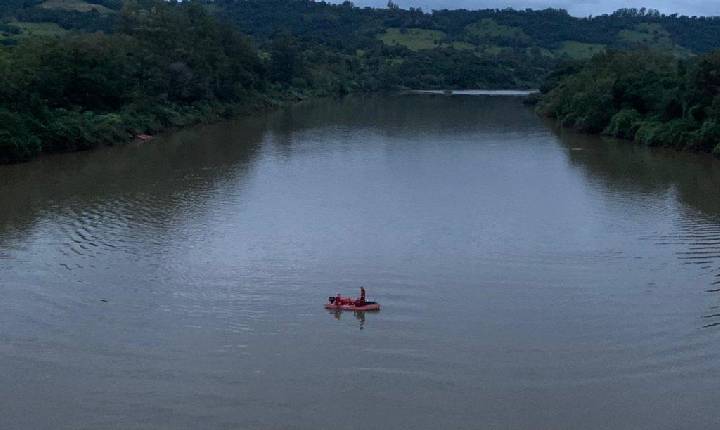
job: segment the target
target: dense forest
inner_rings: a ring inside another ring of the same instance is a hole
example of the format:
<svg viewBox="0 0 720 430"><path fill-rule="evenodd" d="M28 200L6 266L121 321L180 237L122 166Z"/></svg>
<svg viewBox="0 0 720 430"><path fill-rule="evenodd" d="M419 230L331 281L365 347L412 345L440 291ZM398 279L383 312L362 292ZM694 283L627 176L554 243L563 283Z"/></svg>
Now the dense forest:
<svg viewBox="0 0 720 430"><path fill-rule="evenodd" d="M720 157L720 51L686 59L679 59L666 54L649 51L612 51L596 56L586 63L573 65L558 70L549 77L538 106L541 113L558 120L565 126L572 127L588 133L599 133L635 141L648 146L659 146L692 151L711 152Z"/></svg>
<svg viewBox="0 0 720 430"><path fill-rule="evenodd" d="M29 37L0 51L0 162L23 161L43 152L80 150L99 145L126 141L136 134L156 131L169 126L180 126L220 115L230 115L244 103L262 103L261 97L272 89L265 77L266 68L248 39L229 26L219 24L200 3L190 2L179 4L153 2L151 9L127 3L118 18L116 31L111 34L100 33L68 34L61 37Z"/></svg>
<svg viewBox="0 0 720 430"><path fill-rule="evenodd" d="M334 91L371 90L398 88L536 88L548 72L564 61L589 58L608 49L626 49L647 48L661 50L682 58L720 48L720 18L665 15L646 9L621 9L612 14L578 19L559 9L531 10L496 9L478 10L444 10L425 12L418 8L402 9L391 2L383 9L356 7L350 2L336 4L306 0L193 0L203 5L224 24L231 25L254 40L262 59L271 59L269 52L283 48L294 57L293 76L287 83L302 91L332 87ZM0 44L13 45L32 35L62 35L72 31L114 33L122 19L122 8L126 3L152 9L152 2L141 0L6 0L0 7Z"/></svg>
<svg viewBox="0 0 720 430"><path fill-rule="evenodd" d="M238 113L296 98L410 88L536 88L549 76L542 108L548 115L563 117L565 122L592 131L600 128L565 118L572 109L561 100L563 88L581 85L580 79L608 58L624 55L639 55L684 85L678 92L686 91L688 72L700 61L693 58L720 47L720 19L659 14L652 10L622 9L610 15L584 18L571 17L565 10L445 10L426 12L419 9L401 9L391 2L383 9L359 8L349 2L334 4L304 0L190 0L181 2L154 0L5 0L0 3L0 163L27 160L42 152L70 151L127 141L136 135ZM634 107L638 114L652 120L651 107ZM621 54L616 52L639 50L642 54Z"/></svg>

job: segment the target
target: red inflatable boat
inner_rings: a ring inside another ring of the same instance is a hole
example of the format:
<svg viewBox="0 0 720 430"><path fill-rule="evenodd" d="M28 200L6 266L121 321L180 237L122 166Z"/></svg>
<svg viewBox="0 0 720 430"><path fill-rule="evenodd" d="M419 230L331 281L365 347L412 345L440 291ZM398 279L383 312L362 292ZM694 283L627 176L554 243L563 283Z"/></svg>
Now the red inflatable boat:
<svg viewBox="0 0 720 430"><path fill-rule="evenodd" d="M357 299L349 297L343 297L339 295L328 298L328 302L323 306L327 309L334 310L366 311L375 311L380 310L380 305L376 302L365 301L364 288L361 291L361 298Z"/></svg>
<svg viewBox="0 0 720 430"><path fill-rule="evenodd" d="M380 310L380 304L373 302L367 302L362 306L358 306L354 304L342 304L338 305L333 303L326 303L324 308L332 310L334 309L338 310L361 311L376 311Z"/></svg>

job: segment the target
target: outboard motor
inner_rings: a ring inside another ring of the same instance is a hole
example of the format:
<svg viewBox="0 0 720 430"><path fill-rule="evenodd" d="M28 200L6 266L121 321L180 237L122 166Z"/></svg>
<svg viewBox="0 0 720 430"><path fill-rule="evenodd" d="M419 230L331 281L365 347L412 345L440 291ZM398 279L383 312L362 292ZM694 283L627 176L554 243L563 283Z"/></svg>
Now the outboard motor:
<svg viewBox="0 0 720 430"><path fill-rule="evenodd" d="M334 304L336 298L331 296L330 298L329 296L329 302L330 304Z"/></svg>

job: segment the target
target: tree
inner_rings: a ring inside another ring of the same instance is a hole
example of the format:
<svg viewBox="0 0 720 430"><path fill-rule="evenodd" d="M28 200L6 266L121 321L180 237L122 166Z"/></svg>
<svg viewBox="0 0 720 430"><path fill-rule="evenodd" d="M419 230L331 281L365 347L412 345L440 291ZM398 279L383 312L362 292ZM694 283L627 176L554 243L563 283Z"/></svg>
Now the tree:
<svg viewBox="0 0 720 430"><path fill-rule="evenodd" d="M272 43L270 55L271 57L269 69L271 78L275 81L285 84L290 83L294 77L300 77L303 73L303 68L302 61L299 55L294 39L288 35L281 35L274 38Z"/></svg>

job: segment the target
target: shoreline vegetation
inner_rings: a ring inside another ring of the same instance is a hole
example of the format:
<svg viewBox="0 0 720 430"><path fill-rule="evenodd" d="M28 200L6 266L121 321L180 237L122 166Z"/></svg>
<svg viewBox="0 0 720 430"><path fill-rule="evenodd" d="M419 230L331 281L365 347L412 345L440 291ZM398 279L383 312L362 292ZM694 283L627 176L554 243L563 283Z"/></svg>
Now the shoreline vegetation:
<svg viewBox="0 0 720 430"><path fill-rule="evenodd" d="M402 9L390 0L386 8L360 8L348 1L338 4L307 0L9 0L0 4L0 164L24 162L44 153L76 151L128 142L139 136L259 111L301 99L358 93L420 89L446 95L478 92L462 88L519 89L506 95L524 95L524 91L541 86L541 93L530 95L530 101L539 101L538 111L583 131L636 139L651 146L670 146L710 152L720 134L720 102L713 101L715 86L703 93L702 85L715 85L708 72L704 82L696 71L715 58L706 52L720 48L720 19L664 15L652 10L622 9L612 14L585 18L570 17L564 9L526 10L500 9L423 11L418 8Z"/></svg>
<svg viewBox="0 0 720 430"><path fill-rule="evenodd" d="M219 23L199 2L171 3L151 1L142 6L135 2L125 2L116 32L27 38L10 47L0 47L0 164L24 162L44 153L80 151L100 146L120 144L168 130L264 110L290 101L327 93L321 89L298 92L266 77L270 73L281 73L283 68L291 67L279 55L268 65L261 60L260 55L249 39L230 26Z"/></svg>
<svg viewBox="0 0 720 430"><path fill-rule="evenodd" d="M555 120L562 126L590 134L600 134L632 141L648 147L664 147L682 151L709 153L720 158L720 51L684 59L661 53L644 50L630 52L612 51L597 55L587 62L569 65L552 73L539 94L531 98L540 114Z"/></svg>
<svg viewBox="0 0 720 430"><path fill-rule="evenodd" d="M260 63L249 42L232 29L220 26L198 5L169 6L157 3L153 12L137 8L125 8L118 32L109 35L100 33L64 36L58 38L32 37L0 52L0 164L30 160L41 153L76 151L127 142L142 134L152 134L164 129L202 122L214 117L230 115L244 106L262 104L267 97L261 97ZM186 61L175 61L180 56Z"/></svg>

